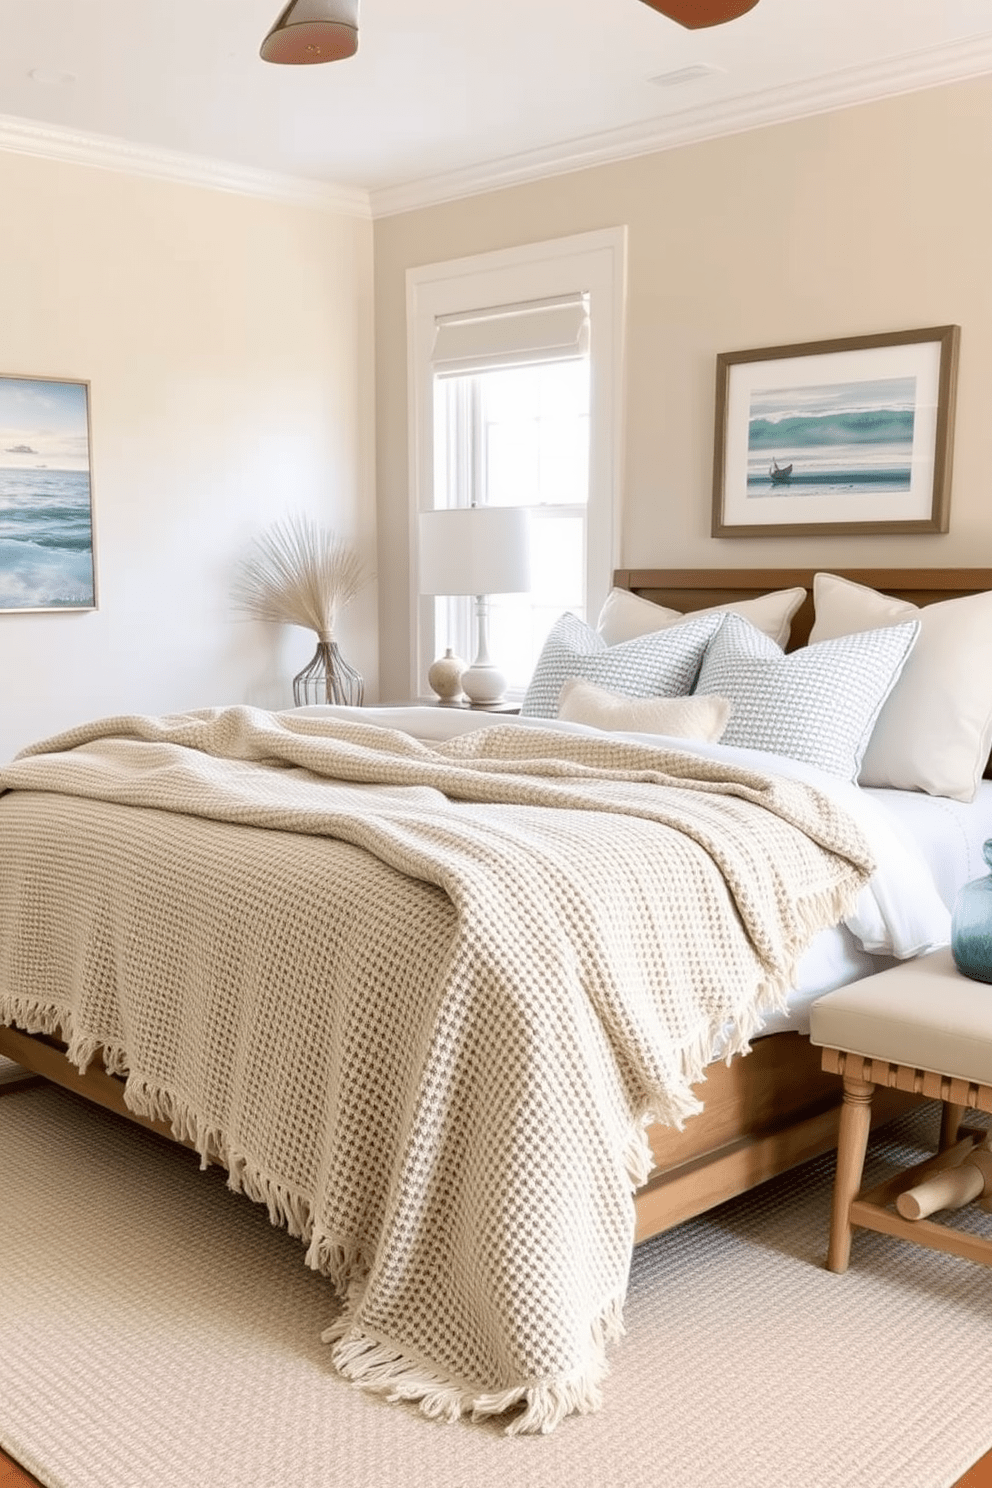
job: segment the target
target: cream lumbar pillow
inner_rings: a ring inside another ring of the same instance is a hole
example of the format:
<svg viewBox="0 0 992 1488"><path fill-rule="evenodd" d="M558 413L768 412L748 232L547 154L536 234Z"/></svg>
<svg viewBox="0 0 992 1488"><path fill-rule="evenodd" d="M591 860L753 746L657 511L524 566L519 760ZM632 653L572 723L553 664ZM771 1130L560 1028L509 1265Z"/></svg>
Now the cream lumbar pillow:
<svg viewBox="0 0 992 1488"><path fill-rule="evenodd" d="M801 587L777 591L754 598L692 611L687 614L655 604L626 590L614 588L608 596L598 617L597 630L609 646L646 634L669 628L699 616L731 612L739 614L783 648L788 642L792 617L805 598L806 590Z"/></svg>
<svg viewBox="0 0 992 1488"><path fill-rule="evenodd" d="M719 696L631 697L617 694L581 679L572 679L564 684L559 698L558 719L589 725L607 731L639 732L712 742L718 741L726 728L730 713L730 701Z"/></svg>
<svg viewBox="0 0 992 1488"><path fill-rule="evenodd" d="M992 592L946 600L919 607L834 575L821 573L814 580L815 619L810 643L917 619L920 627L917 642L880 713L862 762L860 784L914 790L965 801L974 799L992 744Z"/></svg>

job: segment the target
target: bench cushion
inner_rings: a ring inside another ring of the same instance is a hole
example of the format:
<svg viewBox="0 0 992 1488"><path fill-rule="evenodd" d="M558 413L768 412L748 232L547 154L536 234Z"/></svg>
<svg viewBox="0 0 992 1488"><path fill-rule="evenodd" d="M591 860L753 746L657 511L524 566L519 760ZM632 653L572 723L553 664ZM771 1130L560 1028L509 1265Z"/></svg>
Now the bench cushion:
<svg viewBox="0 0 992 1488"><path fill-rule="evenodd" d="M992 1086L992 985L970 980L956 971L949 946L833 991L816 1001L811 1008L811 1043Z"/></svg>

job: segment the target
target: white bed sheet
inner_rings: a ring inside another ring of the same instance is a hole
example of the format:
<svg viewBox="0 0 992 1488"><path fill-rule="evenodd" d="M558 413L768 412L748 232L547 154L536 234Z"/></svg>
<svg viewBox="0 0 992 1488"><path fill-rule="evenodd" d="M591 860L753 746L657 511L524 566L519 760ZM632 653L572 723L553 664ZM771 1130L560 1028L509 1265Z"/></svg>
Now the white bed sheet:
<svg viewBox="0 0 992 1488"><path fill-rule="evenodd" d="M792 760L751 750L629 733L622 737L666 744L711 757L773 770L811 781L830 791L857 816L871 842L879 867L854 912L843 924L818 934L801 960L787 1012L770 1015L762 1031L767 1034L790 1029L807 1034L811 1002L828 991L950 942L950 909L959 886L986 871L981 849L985 840L992 837L992 781L982 781L975 803L967 804L917 793L882 789L861 789ZM550 728L570 732L597 732L582 725L451 708L313 708L298 710L315 715L349 716L407 732L429 743L477 729L499 725Z"/></svg>
<svg viewBox="0 0 992 1488"><path fill-rule="evenodd" d="M909 833L927 861L936 886L945 904L951 910L958 889L965 883L989 872L981 851L986 840L992 839L992 780L982 779L975 800L969 803L914 792L866 787L864 794L876 800Z"/></svg>
<svg viewBox="0 0 992 1488"><path fill-rule="evenodd" d="M981 851L986 840L992 839L992 780L981 780L974 802L966 803L922 793L867 787L863 795L873 799L910 839L927 864L940 899L950 913L960 886L989 872ZM765 1022L765 1034L791 1028L807 1034L809 1030L809 1008L816 998L840 986L896 964L894 955L866 953L849 929L844 925L819 933L800 963L796 989L790 997L788 1014L776 1015ZM950 919L943 944L950 940Z"/></svg>

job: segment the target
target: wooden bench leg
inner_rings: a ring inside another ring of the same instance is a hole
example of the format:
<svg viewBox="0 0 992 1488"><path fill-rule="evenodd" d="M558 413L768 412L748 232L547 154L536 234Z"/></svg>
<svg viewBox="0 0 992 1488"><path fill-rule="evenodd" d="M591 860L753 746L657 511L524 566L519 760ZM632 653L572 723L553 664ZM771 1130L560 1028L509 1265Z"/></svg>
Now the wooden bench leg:
<svg viewBox="0 0 992 1488"><path fill-rule="evenodd" d="M942 1107L939 1149L941 1153L954 1146L958 1141L960 1127L969 1109L967 1106L950 1102L944 1102Z"/></svg>
<svg viewBox="0 0 992 1488"><path fill-rule="evenodd" d="M850 1208L860 1189L870 1127L873 1084L845 1076L843 1100L840 1116L838 1150L827 1261L827 1268L841 1274L848 1268L852 1235Z"/></svg>

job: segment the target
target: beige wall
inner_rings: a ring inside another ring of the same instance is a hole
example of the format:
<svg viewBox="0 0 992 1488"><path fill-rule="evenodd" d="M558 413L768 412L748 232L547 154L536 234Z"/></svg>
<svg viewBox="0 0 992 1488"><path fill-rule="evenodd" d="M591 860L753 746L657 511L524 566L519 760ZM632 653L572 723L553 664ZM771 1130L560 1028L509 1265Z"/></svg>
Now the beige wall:
<svg viewBox="0 0 992 1488"><path fill-rule="evenodd" d="M981 79L641 158L377 221L375 228L378 516L383 691L401 697L408 684L408 508L404 275L407 267L626 222L630 231L624 503L619 563L638 566L841 565L984 565L992 562L992 79ZM711 539L710 534L715 355L721 351L948 323L962 326L951 523L948 535L897 538Z"/></svg>
<svg viewBox="0 0 992 1488"><path fill-rule="evenodd" d="M370 570L375 568L371 222L319 210L11 154L0 154L0 324L4 328L0 373L89 380L99 605L97 613L0 614L0 760L28 741L86 718L121 711L161 712L224 703L290 704L290 679L314 649L310 633L242 620L233 613L228 593L234 569L256 533L285 511L307 509L359 544ZM376 686L376 589L373 583L342 619L342 648Z"/></svg>

